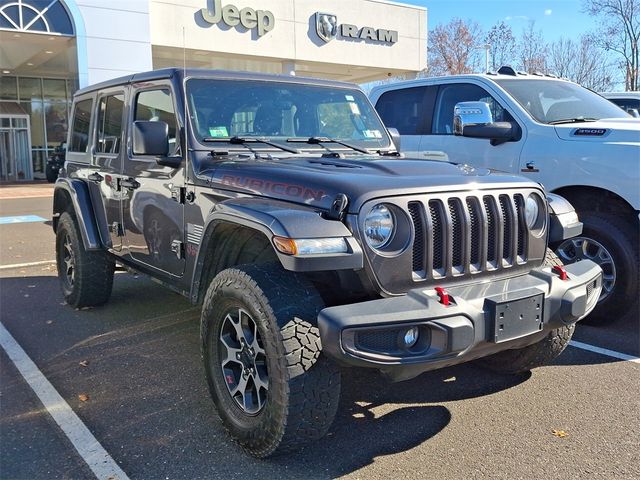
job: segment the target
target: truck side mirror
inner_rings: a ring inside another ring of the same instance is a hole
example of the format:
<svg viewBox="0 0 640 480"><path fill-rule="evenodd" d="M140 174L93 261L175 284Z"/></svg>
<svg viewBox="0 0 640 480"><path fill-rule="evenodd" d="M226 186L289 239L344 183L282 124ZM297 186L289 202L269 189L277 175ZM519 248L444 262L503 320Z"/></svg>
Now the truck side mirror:
<svg viewBox="0 0 640 480"><path fill-rule="evenodd" d="M493 122L493 118L490 107L486 102L473 102L461 102L457 104L454 109L454 114L453 127L454 135L472 138L482 138L491 140L491 144L495 146L517 138L518 138L518 125L510 122Z"/></svg>
<svg viewBox="0 0 640 480"><path fill-rule="evenodd" d="M387 129L393 143L398 153L401 151L401 137L399 131L395 128L391 127Z"/></svg>
<svg viewBox="0 0 640 480"><path fill-rule="evenodd" d="M133 121L133 155L146 155L162 157L167 157L169 150L169 144L168 123L160 121L140 121Z"/></svg>

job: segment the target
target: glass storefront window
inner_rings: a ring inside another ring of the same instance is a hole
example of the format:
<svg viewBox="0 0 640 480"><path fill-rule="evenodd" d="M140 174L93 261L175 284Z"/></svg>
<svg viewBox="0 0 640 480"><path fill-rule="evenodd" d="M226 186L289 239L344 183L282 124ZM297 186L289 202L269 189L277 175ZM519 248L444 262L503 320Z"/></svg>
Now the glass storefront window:
<svg viewBox="0 0 640 480"><path fill-rule="evenodd" d="M42 100L41 79L37 78L19 77L19 90L20 100L24 101L37 100Z"/></svg>
<svg viewBox="0 0 640 480"><path fill-rule="evenodd" d="M12 76L0 76L0 100L17 100L17 78Z"/></svg>
<svg viewBox="0 0 640 480"><path fill-rule="evenodd" d="M66 101L66 83L64 79L43 79L44 95L44 100L62 101Z"/></svg>
<svg viewBox="0 0 640 480"><path fill-rule="evenodd" d="M42 150L33 150L32 155L33 169L34 173L41 173L45 171L46 155L46 151Z"/></svg>
<svg viewBox="0 0 640 480"><path fill-rule="evenodd" d="M48 147L55 147L66 141L68 125L68 119L67 115L68 107L66 103L45 103L45 121L47 137L47 143Z"/></svg>
<svg viewBox="0 0 640 480"><path fill-rule="evenodd" d="M45 133L42 102L36 101L31 102L21 102L20 104L25 111L30 115L30 123L32 144L32 148L36 149L39 148L45 148Z"/></svg>

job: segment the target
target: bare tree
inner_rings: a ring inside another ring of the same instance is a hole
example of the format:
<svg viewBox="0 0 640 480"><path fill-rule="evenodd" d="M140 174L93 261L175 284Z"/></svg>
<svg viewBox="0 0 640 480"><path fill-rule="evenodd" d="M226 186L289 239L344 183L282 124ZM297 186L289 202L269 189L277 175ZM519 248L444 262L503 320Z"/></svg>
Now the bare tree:
<svg viewBox="0 0 640 480"><path fill-rule="evenodd" d="M520 66L523 70L530 73L539 72L545 73L547 69L546 66L546 60L548 49L543 37L541 30L535 30L535 21L530 21L527 27L523 31L518 46Z"/></svg>
<svg viewBox="0 0 640 480"><path fill-rule="evenodd" d="M598 45L608 51L612 51L622 56L626 78L625 85L627 90L635 91L640 90L640 0L585 0L585 10L590 14L599 18L601 23L594 38Z"/></svg>
<svg viewBox="0 0 640 480"><path fill-rule="evenodd" d="M473 73L481 70L482 60L481 50L483 45L482 40L484 36L481 27L475 22L455 18L446 25L438 25L430 34L429 41L429 74L433 76L439 75Z"/></svg>
<svg viewBox="0 0 640 480"><path fill-rule="evenodd" d="M559 76L573 81L593 90L600 91L610 90L614 83L612 63L604 51L599 49L588 36L582 36L578 42L561 37L558 41L551 43L548 48L549 52L547 66L549 71Z"/></svg>
<svg viewBox="0 0 640 480"><path fill-rule="evenodd" d="M514 60L516 48L516 40L510 27L501 21L493 26L485 37L485 43L490 45L490 66L493 71L497 70L504 65L510 65Z"/></svg>

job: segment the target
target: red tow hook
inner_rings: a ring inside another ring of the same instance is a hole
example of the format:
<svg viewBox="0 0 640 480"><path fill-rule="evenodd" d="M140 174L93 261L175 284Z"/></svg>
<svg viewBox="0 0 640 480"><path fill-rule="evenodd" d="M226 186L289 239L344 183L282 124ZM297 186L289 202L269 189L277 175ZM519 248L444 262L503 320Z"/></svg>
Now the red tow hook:
<svg viewBox="0 0 640 480"><path fill-rule="evenodd" d="M449 294L445 288L441 287L435 287L435 290L439 298L439 302L445 306L449 306L451 302L451 298Z"/></svg>
<svg viewBox="0 0 640 480"><path fill-rule="evenodd" d="M568 275L564 267L563 266L555 265L557 266L553 266L552 270L553 272L558 274L559 278L564 281L568 279Z"/></svg>

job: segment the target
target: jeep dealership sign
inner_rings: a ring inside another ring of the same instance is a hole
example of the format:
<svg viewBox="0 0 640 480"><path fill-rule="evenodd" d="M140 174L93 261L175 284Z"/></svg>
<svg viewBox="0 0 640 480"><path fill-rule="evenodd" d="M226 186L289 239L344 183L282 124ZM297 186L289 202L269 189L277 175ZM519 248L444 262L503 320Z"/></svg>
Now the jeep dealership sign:
<svg viewBox="0 0 640 480"><path fill-rule="evenodd" d="M360 28L351 24L338 24L337 16L332 14L318 12L315 14L316 24L316 31L318 35L323 41L328 42L335 38L339 35L346 39L352 38L353 39L367 40L389 44L395 44L398 40L398 32L394 30L376 29L367 26Z"/></svg>
<svg viewBox="0 0 640 480"><path fill-rule="evenodd" d="M259 38L274 29L275 24L275 18L272 12L265 10L257 10L247 7L241 9L231 4L226 5L223 7L220 0L213 0L213 12L208 8L201 9L202 17L206 23L217 24L221 21L229 27L236 27L239 25L249 30L256 29Z"/></svg>

